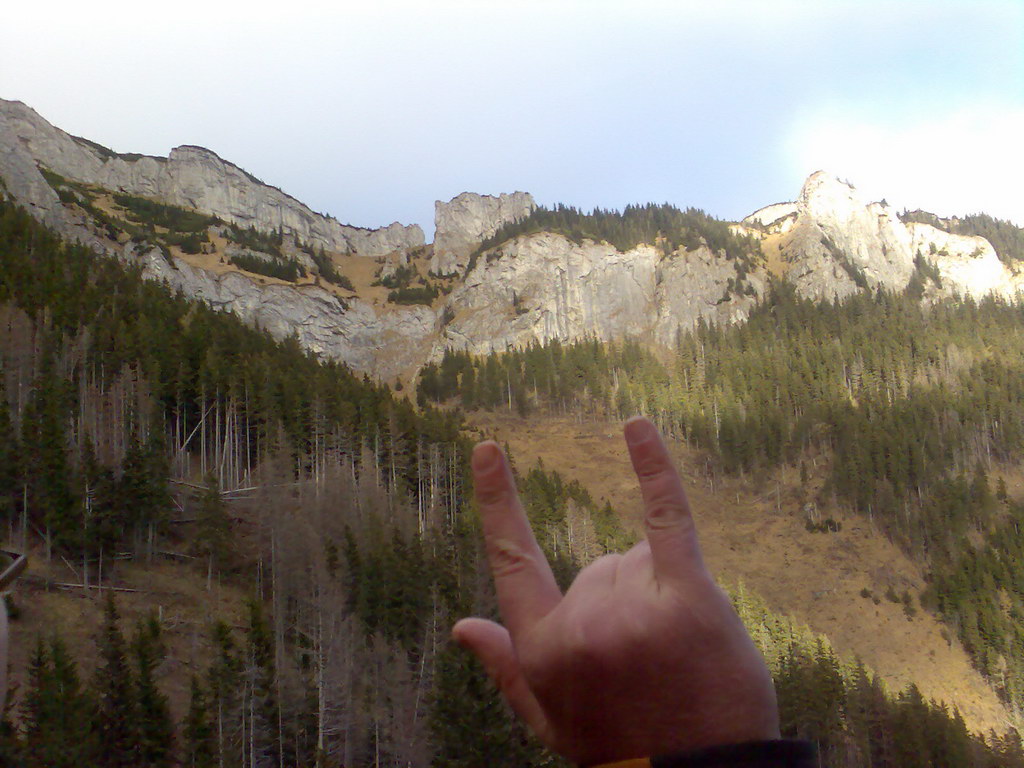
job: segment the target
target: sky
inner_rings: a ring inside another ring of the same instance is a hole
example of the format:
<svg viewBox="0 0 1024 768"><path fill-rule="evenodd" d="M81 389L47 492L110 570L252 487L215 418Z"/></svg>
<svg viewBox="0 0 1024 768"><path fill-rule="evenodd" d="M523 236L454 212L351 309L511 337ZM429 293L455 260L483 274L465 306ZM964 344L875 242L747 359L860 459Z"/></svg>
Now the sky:
<svg viewBox="0 0 1024 768"><path fill-rule="evenodd" d="M178 144L201 144L320 211L361 227L416 222L432 237L434 203L467 191L489 194L526 190L540 203L609 208L650 201L697 207L734 221L766 205L795 198L809 173L822 169L854 184L868 198L949 215L982 211L1024 224L1024 0L835 1L645 0L419 0L246 2L50 0L5 7L0 35L0 98L22 100L59 127L120 151L165 155Z"/></svg>

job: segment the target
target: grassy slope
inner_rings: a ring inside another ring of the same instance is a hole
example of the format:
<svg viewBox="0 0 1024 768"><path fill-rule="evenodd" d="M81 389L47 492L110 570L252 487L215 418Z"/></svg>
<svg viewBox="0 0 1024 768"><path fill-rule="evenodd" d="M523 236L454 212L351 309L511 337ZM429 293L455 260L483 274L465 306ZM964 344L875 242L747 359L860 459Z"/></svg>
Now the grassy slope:
<svg viewBox="0 0 1024 768"><path fill-rule="evenodd" d="M228 583L213 581L208 592L204 569L198 566L156 557L152 564L123 563L118 566L115 577L104 585L135 591L115 592L123 633L129 639L137 619L159 611L169 656L159 671L161 689L168 695L175 720L180 721L188 707L190 673L204 675L211 655L210 630L211 617L217 617L239 628L244 625L246 592ZM106 591L60 588L56 583L81 584L78 574L58 559L47 562L44 549L30 551L30 567L15 586L13 596L20 610L20 616L10 624L10 680L13 686L25 685L29 657L39 637L47 638L55 629L63 637L79 664L79 672L83 680L89 680L97 660L95 640L101 625Z"/></svg>
<svg viewBox="0 0 1024 768"><path fill-rule="evenodd" d="M897 690L914 681L927 697L956 705L973 731L1006 730L1007 716L998 699L976 671L955 639L950 644L941 636L942 624L921 610L908 621L901 606L882 597L889 586L916 596L924 585L920 569L865 521L847 516L839 533L810 533L805 529L799 492L799 473L791 470L781 476L777 490L774 479L761 483L733 478L715 478L713 488L698 454L682 445L673 445L699 526L707 562L720 581L745 583L774 609L793 616L830 637L840 654L860 657ZM617 423L580 423L570 418L520 419L510 415L476 412L468 420L483 435L508 445L519 470L531 467L539 457L547 467L584 484L596 499L605 498L638 530L641 510L635 480L630 470ZM859 594L865 586L883 599L877 604Z"/></svg>

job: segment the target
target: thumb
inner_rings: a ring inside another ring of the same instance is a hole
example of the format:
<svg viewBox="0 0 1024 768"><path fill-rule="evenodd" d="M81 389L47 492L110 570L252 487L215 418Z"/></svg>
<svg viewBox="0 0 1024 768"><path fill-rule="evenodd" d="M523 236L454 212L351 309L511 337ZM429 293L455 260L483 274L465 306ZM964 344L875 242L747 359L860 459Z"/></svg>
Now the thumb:
<svg viewBox="0 0 1024 768"><path fill-rule="evenodd" d="M457 622L452 631L452 637L458 644L475 655L514 711L534 732L543 741L547 740L548 724L542 708L524 678L508 629L494 622L476 618L467 618Z"/></svg>

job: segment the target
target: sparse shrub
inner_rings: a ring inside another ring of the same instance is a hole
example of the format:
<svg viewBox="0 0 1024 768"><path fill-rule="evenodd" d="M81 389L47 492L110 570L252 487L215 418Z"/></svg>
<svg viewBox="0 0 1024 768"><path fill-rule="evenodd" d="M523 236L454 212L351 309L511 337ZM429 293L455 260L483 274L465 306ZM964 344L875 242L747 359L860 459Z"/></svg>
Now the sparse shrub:
<svg viewBox="0 0 1024 768"><path fill-rule="evenodd" d="M292 282L305 275L305 270L296 262L292 260L276 259L264 259L246 254L239 254L231 257L231 263L247 271Z"/></svg>
<svg viewBox="0 0 1024 768"><path fill-rule="evenodd" d="M390 291L388 295L388 301L398 304L406 305L417 304L431 304L438 295L438 291L436 287L432 285L425 286L407 287Z"/></svg>

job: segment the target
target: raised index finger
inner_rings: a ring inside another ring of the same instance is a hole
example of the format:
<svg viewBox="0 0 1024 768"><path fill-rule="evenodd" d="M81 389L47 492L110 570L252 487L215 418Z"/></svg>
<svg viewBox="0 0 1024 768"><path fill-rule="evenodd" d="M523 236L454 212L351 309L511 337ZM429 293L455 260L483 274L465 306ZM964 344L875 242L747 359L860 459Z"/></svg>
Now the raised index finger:
<svg viewBox="0 0 1024 768"><path fill-rule="evenodd" d="M624 433L634 469L638 478L645 507L645 527L656 577L661 579L685 579L703 571L704 567L696 532L687 497L673 462L658 431L650 421L640 416L625 422Z"/></svg>
<svg viewBox="0 0 1024 768"><path fill-rule="evenodd" d="M502 619L514 639L553 609L561 599L561 594L548 563L536 541L520 502L506 458L495 442L488 441L475 446L472 459L476 500L480 508L485 544L494 579Z"/></svg>

